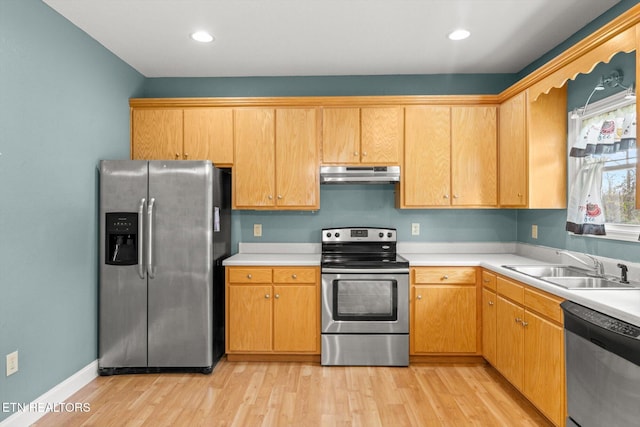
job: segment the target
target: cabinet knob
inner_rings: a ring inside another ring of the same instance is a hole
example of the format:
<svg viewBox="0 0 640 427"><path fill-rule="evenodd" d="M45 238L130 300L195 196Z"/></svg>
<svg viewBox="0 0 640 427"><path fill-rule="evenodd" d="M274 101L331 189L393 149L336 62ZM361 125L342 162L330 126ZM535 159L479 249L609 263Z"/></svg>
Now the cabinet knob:
<svg viewBox="0 0 640 427"><path fill-rule="evenodd" d="M367 152L363 152L362 154L363 156L367 156Z"/></svg>
<svg viewBox="0 0 640 427"><path fill-rule="evenodd" d="M269 294L265 294L265 299L269 299L270 297L270 295Z"/></svg>
<svg viewBox="0 0 640 427"><path fill-rule="evenodd" d="M443 196L444 199L448 199L449 197L450 196L446 194L444 195Z"/></svg>
<svg viewBox="0 0 640 427"><path fill-rule="evenodd" d="M522 321L521 323L523 327L524 327L528 326L528 322Z"/></svg>
<svg viewBox="0 0 640 427"><path fill-rule="evenodd" d="M445 276L442 276L441 280L447 280L449 279L448 275L443 275Z"/></svg>
<svg viewBox="0 0 640 427"><path fill-rule="evenodd" d="M278 298L279 300L280 296L279 294L275 294L274 296L277 300Z"/></svg>
<svg viewBox="0 0 640 427"><path fill-rule="evenodd" d="M297 275L296 274L292 274L292 278L295 279L297 279Z"/></svg>
<svg viewBox="0 0 640 427"><path fill-rule="evenodd" d="M184 154L184 159L187 160L189 156L189 154L187 153Z"/></svg>
<svg viewBox="0 0 640 427"><path fill-rule="evenodd" d="M522 323L522 319L520 318L515 318L515 322L518 323Z"/></svg>
<svg viewBox="0 0 640 427"><path fill-rule="evenodd" d="M282 195L278 195L277 197L278 199L282 199L283 198Z"/></svg>
<svg viewBox="0 0 640 427"><path fill-rule="evenodd" d="M490 279L483 279L483 283L490 283Z"/></svg>
<svg viewBox="0 0 640 427"><path fill-rule="evenodd" d="M458 199L460 197L456 194L454 194L453 197L454 199Z"/></svg>
<svg viewBox="0 0 640 427"><path fill-rule="evenodd" d="M520 197L518 198L523 197L523 194L521 193L517 193L517 197Z"/></svg>
<svg viewBox="0 0 640 427"><path fill-rule="evenodd" d="M354 153L354 156L358 156L359 154L356 150Z"/></svg>
<svg viewBox="0 0 640 427"><path fill-rule="evenodd" d="M488 304L489 306L493 306L494 304L494 302L493 301L489 301Z"/></svg>
<svg viewBox="0 0 640 427"><path fill-rule="evenodd" d="M422 299L422 296L421 295L417 295L417 299L420 300Z"/></svg>
<svg viewBox="0 0 640 427"><path fill-rule="evenodd" d="M268 195L268 199L271 200L273 199L273 196L272 195Z"/></svg>
<svg viewBox="0 0 640 427"><path fill-rule="evenodd" d="M175 153L175 160L176 160L180 159L180 155L179 153Z"/></svg>
<svg viewBox="0 0 640 427"><path fill-rule="evenodd" d="M252 279L252 274L247 274L247 278L250 279Z"/></svg>

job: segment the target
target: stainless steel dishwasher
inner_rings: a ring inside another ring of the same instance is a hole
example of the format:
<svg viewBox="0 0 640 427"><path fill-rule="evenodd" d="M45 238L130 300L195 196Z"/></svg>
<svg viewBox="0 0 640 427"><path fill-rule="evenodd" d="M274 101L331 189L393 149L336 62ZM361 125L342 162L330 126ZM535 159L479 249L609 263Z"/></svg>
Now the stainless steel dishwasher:
<svg viewBox="0 0 640 427"><path fill-rule="evenodd" d="M640 328L591 309L566 300L561 305L564 312L567 392L567 426L572 427L608 426L608 427L640 425Z"/></svg>

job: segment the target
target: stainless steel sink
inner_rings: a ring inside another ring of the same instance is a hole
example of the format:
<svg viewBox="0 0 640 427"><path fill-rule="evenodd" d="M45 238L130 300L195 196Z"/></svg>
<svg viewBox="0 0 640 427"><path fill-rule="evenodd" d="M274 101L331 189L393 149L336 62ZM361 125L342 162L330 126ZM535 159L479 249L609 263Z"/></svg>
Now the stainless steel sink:
<svg viewBox="0 0 640 427"><path fill-rule="evenodd" d="M595 275L588 270L568 265L504 265L503 267L531 276L538 278L547 277L587 277Z"/></svg>
<svg viewBox="0 0 640 427"><path fill-rule="evenodd" d="M600 277L544 277L539 277L539 278L546 281L563 287L569 289L638 289L638 284L624 284L618 281L611 279Z"/></svg>

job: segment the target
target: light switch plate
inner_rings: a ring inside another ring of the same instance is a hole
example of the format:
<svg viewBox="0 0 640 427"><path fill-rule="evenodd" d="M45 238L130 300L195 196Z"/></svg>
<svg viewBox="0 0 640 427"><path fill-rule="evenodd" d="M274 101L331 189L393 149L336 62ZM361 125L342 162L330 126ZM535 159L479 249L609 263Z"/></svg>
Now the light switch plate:
<svg viewBox="0 0 640 427"><path fill-rule="evenodd" d="M411 234L415 236L416 235L420 235L420 223L412 223L411 226Z"/></svg>
<svg viewBox="0 0 640 427"><path fill-rule="evenodd" d="M538 237L538 226L534 224L531 229L531 236L533 239L537 239Z"/></svg>
<svg viewBox="0 0 640 427"><path fill-rule="evenodd" d="M18 370L18 351L15 351L11 353L6 355L6 376L9 376L16 373Z"/></svg>

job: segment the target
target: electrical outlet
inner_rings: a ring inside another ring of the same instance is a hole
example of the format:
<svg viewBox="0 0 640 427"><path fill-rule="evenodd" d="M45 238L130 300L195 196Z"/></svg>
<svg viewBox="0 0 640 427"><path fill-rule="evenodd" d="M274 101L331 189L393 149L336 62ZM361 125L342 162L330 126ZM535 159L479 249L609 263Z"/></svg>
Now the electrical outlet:
<svg viewBox="0 0 640 427"><path fill-rule="evenodd" d="M6 376L9 376L16 373L18 370L18 351L15 351L11 353L6 355Z"/></svg>
<svg viewBox="0 0 640 427"><path fill-rule="evenodd" d="M538 226L534 224L531 228L531 236L533 239L537 239L538 237Z"/></svg>
<svg viewBox="0 0 640 427"><path fill-rule="evenodd" d="M416 235L420 235L420 223L412 223L411 226L411 234L415 236Z"/></svg>
<svg viewBox="0 0 640 427"><path fill-rule="evenodd" d="M254 224L254 226L253 233L254 237L261 237L262 235L262 224Z"/></svg>

